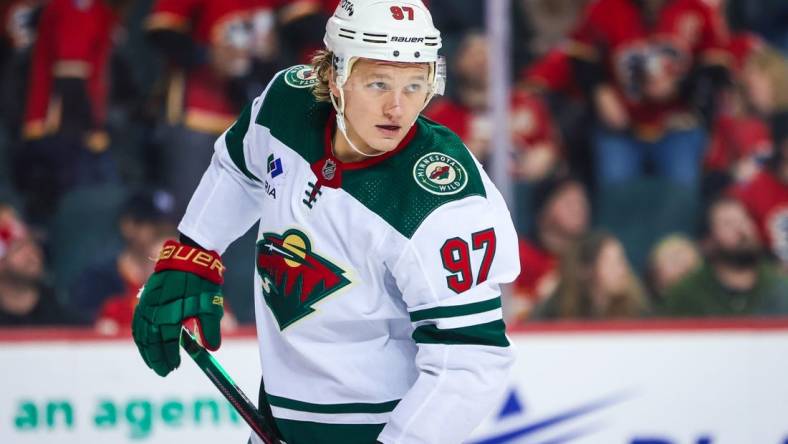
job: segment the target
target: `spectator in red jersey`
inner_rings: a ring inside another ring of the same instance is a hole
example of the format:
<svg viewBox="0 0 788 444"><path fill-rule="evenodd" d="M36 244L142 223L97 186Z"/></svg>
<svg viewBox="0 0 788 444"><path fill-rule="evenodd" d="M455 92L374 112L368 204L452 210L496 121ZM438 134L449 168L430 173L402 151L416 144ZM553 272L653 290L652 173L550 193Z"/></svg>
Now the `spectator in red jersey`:
<svg viewBox="0 0 788 444"><path fill-rule="evenodd" d="M766 49L759 51L752 56L744 73L743 77L752 98L753 105L759 115L769 120L771 131L771 136L776 154L779 156L779 150L785 142L788 131L788 57L768 47Z"/></svg>
<svg viewBox="0 0 788 444"><path fill-rule="evenodd" d="M524 88L541 91L546 91L566 94L573 97L583 98L583 92L579 84L575 81L572 63L572 59L566 51L566 45L559 45L549 51L524 69L519 80Z"/></svg>
<svg viewBox="0 0 788 444"><path fill-rule="evenodd" d="M78 319L58 302L52 290L44 285L45 270L43 252L40 246L13 208L0 201L0 327L12 327L54 325L74 325L79 323Z"/></svg>
<svg viewBox="0 0 788 444"><path fill-rule="evenodd" d="M14 130L22 125L24 109L18 105L25 102L27 87L27 74L29 70L31 51L36 38L38 22L45 0L14 0L4 2L0 7L0 67L0 77L0 110L6 128Z"/></svg>
<svg viewBox="0 0 788 444"><path fill-rule="evenodd" d="M536 308L533 318L538 319L614 319L640 317L649 313L649 306L643 286L638 278L632 270L620 241L610 234L602 231L593 231L582 237L570 248L561 260L560 282L554 294Z"/></svg>
<svg viewBox="0 0 788 444"><path fill-rule="evenodd" d="M668 290L664 303L663 313L670 316L727 316L788 314L788 277L781 275L774 263L765 259L755 224L741 203L730 197L721 197L710 206L707 212L708 235L705 244L707 259L704 265Z"/></svg>
<svg viewBox="0 0 788 444"><path fill-rule="evenodd" d="M169 64L166 104L160 136L161 158L159 174L164 185L174 193L179 213L184 209L193 190L213 155L213 144L217 136L230 126L250 97L248 81L254 65L254 56L262 59L276 57L274 36L275 24L273 5L270 0L157 0L146 22L146 29L151 40L164 54ZM258 79L263 83L269 79Z"/></svg>
<svg viewBox="0 0 788 444"><path fill-rule="evenodd" d="M645 175L647 165L652 165L658 175L695 189L698 184L701 160L707 138L699 120L709 121L717 91L726 84L728 55L726 31L721 16L702 0L596 0L589 5L574 32L567 50L572 57L575 76L595 106L599 124L593 136L596 178L601 185L624 182Z"/></svg>
<svg viewBox="0 0 788 444"><path fill-rule="evenodd" d="M515 0L516 3L522 4L527 16L528 21L533 28L533 37L528 42L534 54L544 55L555 48L569 34L589 0Z"/></svg>
<svg viewBox="0 0 788 444"><path fill-rule="evenodd" d="M512 138L515 149L512 170L513 177L519 180L532 183L543 179L548 175L561 168L563 158L561 138L546 104L539 95L523 91L515 91L512 96L512 102L510 111Z"/></svg>
<svg viewBox="0 0 788 444"><path fill-rule="evenodd" d="M574 78L571 57L567 54L565 43L554 48L522 70L518 82L518 88L531 92L547 104L562 142L563 154L569 170L588 184L593 182L591 147L588 135L592 132L593 112L580 87Z"/></svg>
<svg viewBox="0 0 788 444"><path fill-rule="evenodd" d="M0 188L12 189L13 185L12 147L18 146L20 135L18 129L22 124L24 109L19 105L25 102L27 86L27 74L29 70L31 50L35 39L38 19L43 0L9 0L0 3L0 135L4 136L0 148Z"/></svg>
<svg viewBox="0 0 788 444"><path fill-rule="evenodd" d="M668 289L680 281L690 273L700 267L703 261L697 246L694 241L680 234L671 234L660 240L654 247L649 255L648 272L648 283L653 297L653 301L656 306L661 304Z"/></svg>
<svg viewBox="0 0 788 444"><path fill-rule="evenodd" d="M782 264L784 270L788 273L788 136L788 119L776 122L774 131L776 148L775 154L768 167L756 175L751 181L733 188L731 193L743 203L755 221L763 241Z"/></svg>
<svg viewBox="0 0 788 444"><path fill-rule="evenodd" d="M106 130L108 99L109 59L118 20L112 8L104 0L51 0L41 12L29 75L22 135L26 143L16 154L14 161L17 184L20 190L30 195L29 210L34 222L40 222L48 216L61 193L74 186L118 181L116 166L109 150L109 138Z"/></svg>
<svg viewBox="0 0 788 444"><path fill-rule="evenodd" d="M571 177L553 177L535 186L531 212L535 218L533 233L529 238L521 238L519 249L521 268L521 275L514 281L512 304L514 316L519 320L525 319L532 308L553 293L560 280L558 272L558 261L580 237L588 231L590 223L590 206L586 192L581 182Z"/></svg>
<svg viewBox="0 0 788 444"><path fill-rule="evenodd" d="M426 115L449 128L460 136L477 159L484 162L489 154L493 126L488 111L488 88L487 71L478 67L487 65L488 49L486 36L476 33L471 33L464 40L456 54L452 68L457 85L453 96L436 101L427 111ZM538 96L522 91L513 93L511 107L511 122L512 140L516 150L511 169L513 176L521 180L533 182L543 178L558 168L561 159L559 138L551 119L548 109Z"/></svg>
<svg viewBox="0 0 788 444"><path fill-rule="evenodd" d="M706 176L704 180L707 195L715 195L733 183L742 183L748 181L760 171L768 158L772 155L773 145L768 122L774 111L774 90L771 86L770 71L779 69L778 65L785 62L782 57L766 46L760 38L752 34L742 33L734 36L731 40L730 49L735 61L733 70L735 87L725 98L720 114L715 123L711 143L705 159ZM782 75L788 77L788 68L782 68Z"/></svg>

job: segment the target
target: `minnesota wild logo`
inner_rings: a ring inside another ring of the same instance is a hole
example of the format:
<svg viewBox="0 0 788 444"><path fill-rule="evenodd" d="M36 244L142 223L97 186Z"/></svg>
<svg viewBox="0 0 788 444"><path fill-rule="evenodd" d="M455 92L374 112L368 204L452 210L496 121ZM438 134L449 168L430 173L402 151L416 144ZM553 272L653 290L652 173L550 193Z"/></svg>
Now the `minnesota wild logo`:
<svg viewBox="0 0 788 444"><path fill-rule="evenodd" d="M285 82L289 85L296 88L308 88L318 83L318 79L316 73L312 67L308 65L297 65L285 72L284 77Z"/></svg>
<svg viewBox="0 0 788 444"><path fill-rule="evenodd" d="M457 193L463 189L468 183L468 176L466 170L457 160L450 156L444 154L433 152L423 156L418 160L414 166L413 173L414 178L421 187L431 193L439 195L449 195Z"/></svg>
<svg viewBox="0 0 788 444"><path fill-rule="evenodd" d="M315 311L311 306L315 303L349 284L350 280L345 277L345 271L329 261L313 252L308 237L299 230L291 229L280 235L273 233L265 233L257 243L257 268L262 280L262 287L264 299L272 311L281 330Z"/></svg>

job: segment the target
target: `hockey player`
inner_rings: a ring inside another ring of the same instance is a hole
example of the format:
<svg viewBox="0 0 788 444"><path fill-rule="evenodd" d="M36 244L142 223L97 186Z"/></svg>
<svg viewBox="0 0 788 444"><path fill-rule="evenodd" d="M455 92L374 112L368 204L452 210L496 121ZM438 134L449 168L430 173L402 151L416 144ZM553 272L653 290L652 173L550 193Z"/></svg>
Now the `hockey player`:
<svg viewBox="0 0 788 444"><path fill-rule="evenodd" d="M215 144L216 152L179 225L181 240L166 243L153 275L143 290L133 324L133 335L146 364L163 377L179 365L178 332L185 319L197 318L203 343L213 350L220 346L222 251L259 219L255 282L255 308L264 383L260 395L261 411L271 413L281 438L290 444L461 443L484 417L500 395L513 359L502 318L500 284L512 281L519 274L516 233L502 197L459 138L444 127L418 116L433 95L442 93L444 81L440 34L421 0L343 0L326 26L326 51L317 55L314 66L297 66L281 72Z"/></svg>

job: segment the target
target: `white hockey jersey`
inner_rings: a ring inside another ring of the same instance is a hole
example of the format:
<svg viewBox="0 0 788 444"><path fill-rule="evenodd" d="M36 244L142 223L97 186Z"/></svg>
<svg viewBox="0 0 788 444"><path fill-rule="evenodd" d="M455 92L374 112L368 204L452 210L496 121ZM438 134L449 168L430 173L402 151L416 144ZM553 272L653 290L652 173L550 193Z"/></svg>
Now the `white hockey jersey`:
<svg viewBox="0 0 788 444"><path fill-rule="evenodd" d="M297 66L278 74L263 94L244 110L235 124L217 140L213 159L191 201L178 230L204 247L221 252L259 219L254 299L265 390L260 397L270 405L279 430L289 444L356 443L459 444L490 411L503 388L512 357L502 318L500 284L512 281L519 273L517 241L511 218L502 197L459 138L444 127L420 117L400 146L393 152L356 163L344 164L331 156L330 141L336 123L331 105L315 101L310 90L315 81L308 66Z"/></svg>

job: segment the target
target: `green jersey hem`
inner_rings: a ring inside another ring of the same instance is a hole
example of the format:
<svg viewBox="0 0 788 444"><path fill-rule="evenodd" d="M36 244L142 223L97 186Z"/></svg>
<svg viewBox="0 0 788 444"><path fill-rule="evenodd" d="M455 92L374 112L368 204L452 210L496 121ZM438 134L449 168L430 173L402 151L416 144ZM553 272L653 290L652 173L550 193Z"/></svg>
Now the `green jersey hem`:
<svg viewBox="0 0 788 444"><path fill-rule="evenodd" d="M488 346L505 347L509 346L509 342L505 334L505 325L502 319L491 322L465 327L450 329L439 329L435 324L424 325L415 329L412 337L417 344L471 345L481 345Z"/></svg>
<svg viewBox="0 0 788 444"><path fill-rule="evenodd" d="M266 398L271 406L279 407L298 411L323 414L348 414L361 413L372 414L387 413L393 411L399 402L399 400L395 400L381 403L355 403L333 404L321 404L305 402L278 396L266 394Z"/></svg>
<svg viewBox="0 0 788 444"><path fill-rule="evenodd" d="M276 423L283 436L284 440L289 444L374 444L386 424L329 424L276 418Z"/></svg>

